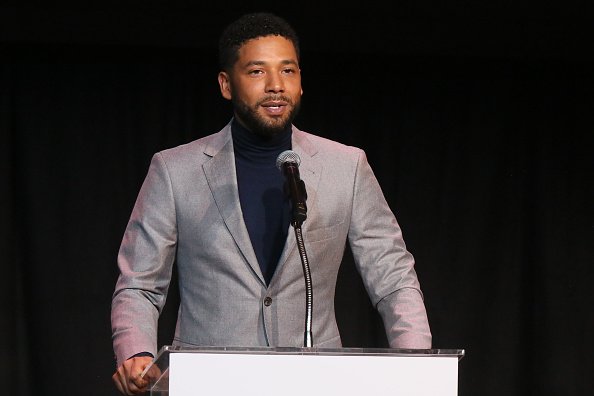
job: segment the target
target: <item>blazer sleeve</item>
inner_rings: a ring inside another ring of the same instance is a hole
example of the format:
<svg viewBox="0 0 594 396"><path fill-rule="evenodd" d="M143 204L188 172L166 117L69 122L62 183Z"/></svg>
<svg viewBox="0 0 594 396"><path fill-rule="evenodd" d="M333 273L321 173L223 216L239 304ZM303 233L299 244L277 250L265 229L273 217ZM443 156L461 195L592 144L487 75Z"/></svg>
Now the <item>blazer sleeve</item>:
<svg viewBox="0 0 594 396"><path fill-rule="evenodd" d="M431 333L419 281L414 267L415 262L411 253L407 250L400 227L384 196L380 186L368 162L364 152L360 150L353 187L353 200L351 220L349 228L349 241L356 265L372 302L382 317L390 347L412 349L431 349Z"/></svg>
<svg viewBox="0 0 594 396"><path fill-rule="evenodd" d="M130 357L140 352L150 352L155 356L157 352L157 328L159 315L165 303L171 277L176 248L177 234L175 205L169 176L166 165L161 155L157 153L153 157L146 177L141 188L125 231L119 251L117 260L120 273L112 299L112 308L111 315L113 344L118 366Z"/></svg>

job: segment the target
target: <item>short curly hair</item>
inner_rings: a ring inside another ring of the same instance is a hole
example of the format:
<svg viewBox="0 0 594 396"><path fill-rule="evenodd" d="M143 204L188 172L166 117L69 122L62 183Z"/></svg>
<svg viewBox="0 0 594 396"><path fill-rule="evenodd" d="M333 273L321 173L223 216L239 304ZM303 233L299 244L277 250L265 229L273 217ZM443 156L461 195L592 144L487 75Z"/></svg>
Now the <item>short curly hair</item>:
<svg viewBox="0 0 594 396"><path fill-rule="evenodd" d="M219 65L222 70L229 71L233 66L239 57L238 51L247 41L261 37L273 35L284 37L293 43L299 60L300 55L299 44L299 38L292 26L284 19L271 13L263 12L257 12L255 13L245 14L227 26L223 31L219 39L218 47Z"/></svg>

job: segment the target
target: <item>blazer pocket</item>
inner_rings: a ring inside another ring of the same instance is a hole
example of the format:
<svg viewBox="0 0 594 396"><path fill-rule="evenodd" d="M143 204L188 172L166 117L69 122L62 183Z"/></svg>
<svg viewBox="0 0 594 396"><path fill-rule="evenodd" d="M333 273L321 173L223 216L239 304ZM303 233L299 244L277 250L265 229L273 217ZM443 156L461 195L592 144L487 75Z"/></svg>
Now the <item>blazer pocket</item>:
<svg viewBox="0 0 594 396"><path fill-rule="evenodd" d="M174 337L172 344L173 346L190 347L190 348L195 347L197 347L201 346L199 344L195 344L183 341L178 338Z"/></svg>
<svg viewBox="0 0 594 396"><path fill-rule="evenodd" d="M315 346L319 348L341 348L342 346L341 339L340 335L334 337L316 344Z"/></svg>
<svg viewBox="0 0 594 396"><path fill-rule="evenodd" d="M310 242L315 242L327 240L332 239L338 236L343 226L343 222L336 224L331 226L313 229L304 231L303 234L305 241Z"/></svg>

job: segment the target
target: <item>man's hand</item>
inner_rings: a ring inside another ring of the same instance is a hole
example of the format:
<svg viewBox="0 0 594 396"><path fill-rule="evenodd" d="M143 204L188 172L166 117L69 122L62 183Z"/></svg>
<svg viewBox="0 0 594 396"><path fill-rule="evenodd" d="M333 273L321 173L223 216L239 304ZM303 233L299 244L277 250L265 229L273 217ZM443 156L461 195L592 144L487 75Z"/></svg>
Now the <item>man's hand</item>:
<svg viewBox="0 0 594 396"><path fill-rule="evenodd" d="M149 381L157 378L160 373L157 367L153 366L142 378L141 375L146 367L152 363L153 358L148 356L143 356L141 357L134 357L127 360L119 367L113 375L112 378L116 386L121 393L125 395L134 395L146 392L148 389Z"/></svg>

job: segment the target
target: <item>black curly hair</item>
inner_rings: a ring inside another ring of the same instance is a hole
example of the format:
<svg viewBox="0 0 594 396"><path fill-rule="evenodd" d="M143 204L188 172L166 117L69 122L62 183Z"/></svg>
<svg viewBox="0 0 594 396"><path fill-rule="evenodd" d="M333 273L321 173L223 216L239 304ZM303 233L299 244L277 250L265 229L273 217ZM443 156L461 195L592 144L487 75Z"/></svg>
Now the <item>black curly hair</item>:
<svg viewBox="0 0 594 396"><path fill-rule="evenodd" d="M287 21L280 17L271 13L263 12L257 12L255 13L245 14L227 26L223 31L219 39L218 51L219 59L219 65L222 70L229 71L237 60L239 48L248 41L252 39L273 35L284 37L293 43L299 60L300 54L298 37L295 31Z"/></svg>

